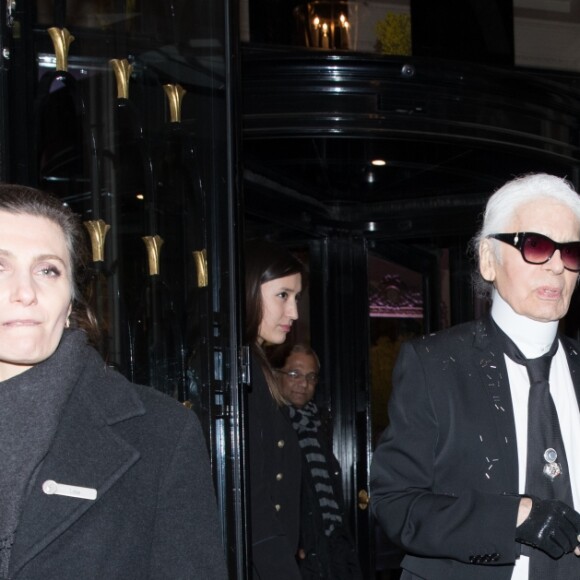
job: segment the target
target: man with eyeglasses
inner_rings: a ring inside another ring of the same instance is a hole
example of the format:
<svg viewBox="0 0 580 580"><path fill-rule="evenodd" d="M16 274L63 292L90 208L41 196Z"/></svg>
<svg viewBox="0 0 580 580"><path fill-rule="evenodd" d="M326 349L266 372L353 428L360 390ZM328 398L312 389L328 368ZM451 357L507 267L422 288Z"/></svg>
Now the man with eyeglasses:
<svg viewBox="0 0 580 580"><path fill-rule="evenodd" d="M580 577L580 429L580 344L558 333L558 322L566 315L580 272L580 198L566 180L545 174L533 174L511 180L492 195L486 206L483 225L472 244L479 261L480 289L487 290L492 302L490 313L483 318L403 345L393 375L393 392L389 406L390 423L375 452L371 468L371 500L373 512L388 536L406 551L401 579L446 580L569 580Z"/></svg>
<svg viewBox="0 0 580 580"><path fill-rule="evenodd" d="M278 369L282 394L287 399L289 416L297 435L303 458L300 529L300 549L297 556L303 580L362 580L362 575L354 545L345 520L340 466L332 451L332 435L327 416L322 415L313 400L320 370L320 363L315 351L306 345L298 344L293 347L287 356L282 368Z"/></svg>

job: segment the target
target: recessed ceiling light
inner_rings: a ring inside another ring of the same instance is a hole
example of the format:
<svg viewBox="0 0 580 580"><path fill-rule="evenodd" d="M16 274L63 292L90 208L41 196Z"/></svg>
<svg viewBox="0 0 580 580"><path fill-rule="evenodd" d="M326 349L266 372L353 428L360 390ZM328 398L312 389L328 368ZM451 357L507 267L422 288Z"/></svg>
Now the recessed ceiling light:
<svg viewBox="0 0 580 580"><path fill-rule="evenodd" d="M370 163L374 166L384 166L386 165L386 161L382 159L373 159Z"/></svg>

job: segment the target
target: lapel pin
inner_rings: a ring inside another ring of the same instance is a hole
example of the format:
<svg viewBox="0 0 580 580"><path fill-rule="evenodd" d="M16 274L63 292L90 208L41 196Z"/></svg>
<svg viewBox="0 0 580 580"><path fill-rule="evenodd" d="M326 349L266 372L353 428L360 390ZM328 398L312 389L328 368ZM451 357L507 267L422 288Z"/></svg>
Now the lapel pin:
<svg viewBox="0 0 580 580"><path fill-rule="evenodd" d="M97 497L97 490L92 488L83 487L58 483L52 480L47 480L42 485L43 492L48 495L59 495L69 497L74 497L80 499L95 500Z"/></svg>
<svg viewBox="0 0 580 580"><path fill-rule="evenodd" d="M557 463L558 456L556 450L552 448L547 448L544 453L544 459L546 463L543 468L543 472L549 479L553 480L558 476L562 475L562 467L560 463Z"/></svg>

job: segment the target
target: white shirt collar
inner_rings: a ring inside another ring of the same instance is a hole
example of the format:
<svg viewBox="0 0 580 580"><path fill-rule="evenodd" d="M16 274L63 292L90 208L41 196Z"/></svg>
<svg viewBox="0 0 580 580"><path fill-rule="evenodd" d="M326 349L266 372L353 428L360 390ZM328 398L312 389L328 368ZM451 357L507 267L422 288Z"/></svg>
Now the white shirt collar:
<svg viewBox="0 0 580 580"><path fill-rule="evenodd" d="M509 336L527 358L534 358L542 355L550 349L558 330L558 321L544 322L536 321L515 312L509 304L498 293L494 288L493 295L493 300L491 310L491 315L493 319L503 332Z"/></svg>

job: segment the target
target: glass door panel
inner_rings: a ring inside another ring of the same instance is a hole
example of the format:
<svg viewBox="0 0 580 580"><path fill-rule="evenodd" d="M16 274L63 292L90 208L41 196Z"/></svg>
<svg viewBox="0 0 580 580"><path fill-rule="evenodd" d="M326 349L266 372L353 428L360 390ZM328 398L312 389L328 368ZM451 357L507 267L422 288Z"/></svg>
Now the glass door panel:
<svg viewBox="0 0 580 580"><path fill-rule="evenodd" d="M85 279L104 332L99 346L109 362L132 380L155 387L196 410L204 426L213 466L224 540L232 578L246 577L244 500L240 360L240 269L237 167L239 129L235 103L237 98L236 37L228 27L235 19L229 2L204 4L183 0L166 2L134 0L38 0L28 3L17 0L2 35L10 55L6 79L10 97L3 103L4 130L7 140L2 179L39 187L57 195L81 216L92 246L93 260Z"/></svg>
<svg viewBox="0 0 580 580"><path fill-rule="evenodd" d="M447 250L439 250L433 254L417 250L409 246L395 244L387 246L379 245L368 255L370 379L369 414L370 418L370 456L388 424L388 403L392 387L392 374L401 344L405 341L448 325L449 281ZM377 525L373 523L374 564L377 577L386 580L398 578L400 573L399 567L403 554L385 535Z"/></svg>

